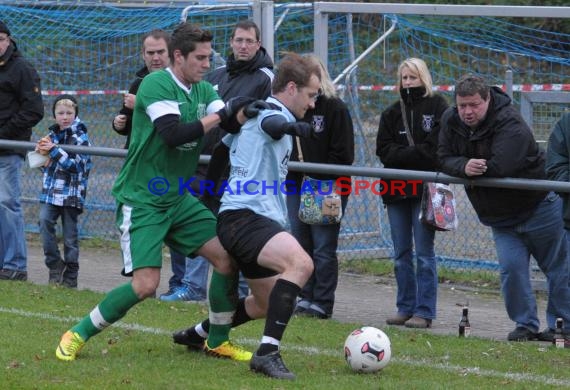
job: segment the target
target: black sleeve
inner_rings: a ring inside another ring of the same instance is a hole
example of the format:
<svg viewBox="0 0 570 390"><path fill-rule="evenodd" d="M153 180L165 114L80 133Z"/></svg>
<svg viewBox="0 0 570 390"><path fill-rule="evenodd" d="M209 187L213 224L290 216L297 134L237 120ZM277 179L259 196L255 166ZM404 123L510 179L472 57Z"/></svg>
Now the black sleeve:
<svg viewBox="0 0 570 390"><path fill-rule="evenodd" d="M221 186L221 180L229 165L229 147L220 141L214 146L209 164L208 165L205 180L207 184L212 183L212 190L204 190L200 198L207 208L211 210L214 215L217 216L221 205L220 199L223 193L223 190Z"/></svg>
<svg viewBox="0 0 570 390"><path fill-rule="evenodd" d="M118 134L129 137L132 129L132 118L134 113L133 109L128 108L123 104L121 109L118 114L125 115L127 119L126 121L125 128L121 130L116 129L114 125L114 117L112 123L112 127ZM136 95L140 86L142 82L143 78L138 77L130 86L128 92L130 94Z"/></svg>
<svg viewBox="0 0 570 390"><path fill-rule="evenodd" d="M288 122L282 115L272 115L267 117L262 120L261 125L262 130L272 137L273 139L277 140L282 138L286 134L285 129Z"/></svg>
<svg viewBox="0 0 570 390"><path fill-rule="evenodd" d="M452 176L467 178L464 169L467 162L468 158L458 153L454 147L457 147L458 141L454 137L455 132L449 127L449 123L455 109L454 107L450 107L443 113L440 123L440 127L438 139L438 145L437 154L440 166L438 167L442 172Z"/></svg>
<svg viewBox="0 0 570 390"><path fill-rule="evenodd" d="M216 183L215 184L214 187L217 191L219 185L219 181L229 164L229 147L221 141L215 145L212 151L211 159L208 165L205 181Z"/></svg>
<svg viewBox="0 0 570 390"><path fill-rule="evenodd" d="M125 106L123 110L123 109L118 113L121 114L127 115L127 119L125 125L125 127L121 130L119 130L115 127L114 122L114 118L112 119L111 124L114 131L120 135L125 136L129 136L132 125L132 113L129 115L123 113L124 110L128 110Z"/></svg>
<svg viewBox="0 0 570 390"><path fill-rule="evenodd" d="M154 124L155 128L160 136L169 147L175 147L196 140L204 135L204 129L203 124L199 120L188 123L179 123L179 116L174 114L168 114L155 119Z"/></svg>

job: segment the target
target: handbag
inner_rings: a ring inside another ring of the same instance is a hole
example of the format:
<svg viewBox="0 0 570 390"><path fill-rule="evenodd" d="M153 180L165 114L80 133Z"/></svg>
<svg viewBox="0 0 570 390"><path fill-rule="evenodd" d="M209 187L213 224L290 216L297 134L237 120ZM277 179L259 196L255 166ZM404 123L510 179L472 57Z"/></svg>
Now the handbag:
<svg viewBox="0 0 570 390"><path fill-rule="evenodd" d="M299 219L304 223L314 225L321 225L336 224L340 223L343 215L341 198L336 189L336 184L335 180L320 180L304 175L301 187L299 190L300 196L300 202L298 214ZM300 142L298 137L296 137L299 161L303 163L303 157Z"/></svg>
<svg viewBox="0 0 570 390"><path fill-rule="evenodd" d="M424 183L424 187L421 201L419 218L421 222L435 230L442 231L449 231L457 228L458 224L458 220L456 212L456 205L454 193L448 184L427 182L429 183Z"/></svg>
<svg viewBox="0 0 570 390"><path fill-rule="evenodd" d="M458 224L458 219L456 213L456 205L454 193L449 185L442 183L424 182L423 190L420 207L419 220L424 224L435 230L442 231L448 231L457 228ZM402 114L402 118L405 129L408 142L412 147L415 144L408 126L407 117L404 102L400 98L400 105Z"/></svg>

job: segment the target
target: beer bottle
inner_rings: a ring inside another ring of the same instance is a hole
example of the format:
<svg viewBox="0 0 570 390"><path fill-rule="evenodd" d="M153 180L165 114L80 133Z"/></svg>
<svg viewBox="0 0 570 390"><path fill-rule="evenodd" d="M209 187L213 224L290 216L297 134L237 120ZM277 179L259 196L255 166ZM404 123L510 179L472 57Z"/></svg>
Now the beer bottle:
<svg viewBox="0 0 570 390"><path fill-rule="evenodd" d="M470 329L470 324L468 316L468 309L467 307L463 307L461 321L460 319L459 326L459 337L469 337L470 335L471 327Z"/></svg>
<svg viewBox="0 0 570 390"><path fill-rule="evenodd" d="M561 318L557 318L556 321L555 326L554 335L552 343L554 344L556 348L564 348L565 338L564 340L563 329L563 319Z"/></svg>

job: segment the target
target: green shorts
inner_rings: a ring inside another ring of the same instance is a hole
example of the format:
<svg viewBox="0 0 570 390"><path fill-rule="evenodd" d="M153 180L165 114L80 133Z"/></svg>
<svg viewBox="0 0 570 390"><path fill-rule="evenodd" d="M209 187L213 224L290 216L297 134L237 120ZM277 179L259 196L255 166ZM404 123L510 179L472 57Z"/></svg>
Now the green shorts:
<svg viewBox="0 0 570 390"><path fill-rule="evenodd" d="M116 215L116 224L121 233L121 246L124 264L123 274L129 275L136 269L150 267L161 268L163 248L164 244L176 251L190 257L207 242L216 236L216 217L198 200L194 196L186 195L175 205L166 209L132 207L124 204L119 204Z"/></svg>

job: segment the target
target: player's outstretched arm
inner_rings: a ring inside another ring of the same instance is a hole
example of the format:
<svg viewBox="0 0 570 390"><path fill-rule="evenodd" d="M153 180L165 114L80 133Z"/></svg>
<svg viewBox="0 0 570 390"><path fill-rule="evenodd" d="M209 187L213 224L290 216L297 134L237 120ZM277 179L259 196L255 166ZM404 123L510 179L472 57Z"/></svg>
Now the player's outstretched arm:
<svg viewBox="0 0 570 390"><path fill-rule="evenodd" d="M288 122L286 118L281 115L272 115L263 119L261 126L262 130L271 136L275 140L281 139L286 134L297 136L304 138L312 137L314 133L311 125L305 122Z"/></svg>

